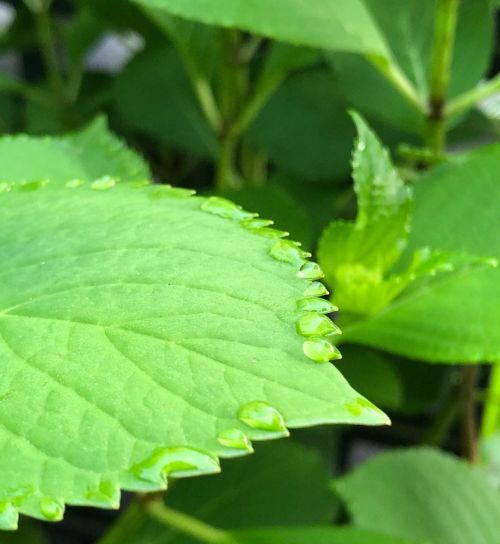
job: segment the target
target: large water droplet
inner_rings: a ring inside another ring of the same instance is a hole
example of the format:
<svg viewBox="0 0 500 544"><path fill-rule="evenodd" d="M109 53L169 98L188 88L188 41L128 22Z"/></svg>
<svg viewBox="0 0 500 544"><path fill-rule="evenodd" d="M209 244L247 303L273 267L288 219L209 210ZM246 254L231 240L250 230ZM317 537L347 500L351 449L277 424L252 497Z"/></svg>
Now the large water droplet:
<svg viewBox="0 0 500 544"><path fill-rule="evenodd" d="M302 263L304 259L310 256L310 254L302 250L297 243L289 240L279 240L273 244L269 252L272 257L279 261L294 264Z"/></svg>
<svg viewBox="0 0 500 544"><path fill-rule="evenodd" d="M324 284L318 281L314 281L305 289L304 293L304 297L320 297L330 294Z"/></svg>
<svg viewBox="0 0 500 544"><path fill-rule="evenodd" d="M310 311L325 314L334 313L339 309L327 300L323 298L315 298L311 297L298 300L297 303L298 308L303 311Z"/></svg>
<svg viewBox="0 0 500 544"><path fill-rule="evenodd" d="M306 356L315 362L320 363L326 363L332 360L340 359L341 357L340 351L326 339L319 337L316 338L312 337L303 342L303 351Z"/></svg>
<svg viewBox="0 0 500 544"><path fill-rule="evenodd" d="M119 486L115 483L107 480L102 480L97 488L89 489L85 495L85 497L91 505L110 508L118 508L120 503L120 497L121 495Z"/></svg>
<svg viewBox="0 0 500 544"><path fill-rule="evenodd" d="M248 212L242 209L242 207L224 198L213 196L208 198L202 203L201 208L204 211L224 218L236 220L241 220L256 217L257 214Z"/></svg>
<svg viewBox="0 0 500 544"><path fill-rule="evenodd" d="M312 312L304 315L297 321L296 328L299 335L306 336L324 336L341 333L339 327L323 314Z"/></svg>
<svg viewBox="0 0 500 544"><path fill-rule="evenodd" d="M69 188L78 188L82 186L85 182L83 180L79 179L73 179L68 181L67 181L65 185Z"/></svg>
<svg viewBox="0 0 500 544"><path fill-rule="evenodd" d="M219 433L218 438L218 442L222 445L228 448L236 450L240 450L240 454L251 453L254 451L250 441L244 432L239 429L235 428L229 428Z"/></svg>
<svg viewBox="0 0 500 544"><path fill-rule="evenodd" d="M65 508L62 502L57 500L50 497L44 497L40 502L40 511L42 515L46 520L51 521L60 521L63 519L64 513Z"/></svg>
<svg viewBox="0 0 500 544"><path fill-rule="evenodd" d="M316 280L320 279L324 276L323 272L318 264L314 262L308 261L301 266L299 273L298 271L298 276L305 279Z"/></svg>
<svg viewBox="0 0 500 544"><path fill-rule="evenodd" d="M114 178L110 176L104 176L96 180L91 183L91 188L94 190L102 191L111 189L115 186L117 182L116 178Z"/></svg>
<svg viewBox="0 0 500 544"><path fill-rule="evenodd" d="M19 516L18 512L12 503L8 501L2 501L0 504L0 530L16 530L18 527L18 522Z"/></svg>
<svg viewBox="0 0 500 544"><path fill-rule="evenodd" d="M203 451L188 447L179 446L158 449L147 459L132 468L132 472L141 479L145 481L161 485L166 483L167 476L172 476L177 478L205 474L211 474L220 472L220 467L217 459Z"/></svg>
<svg viewBox="0 0 500 544"><path fill-rule="evenodd" d="M283 417L278 410L266 402L262 401L253 401L242 406L238 413L238 419L253 429L263 430L278 433L283 436L289 436Z"/></svg>

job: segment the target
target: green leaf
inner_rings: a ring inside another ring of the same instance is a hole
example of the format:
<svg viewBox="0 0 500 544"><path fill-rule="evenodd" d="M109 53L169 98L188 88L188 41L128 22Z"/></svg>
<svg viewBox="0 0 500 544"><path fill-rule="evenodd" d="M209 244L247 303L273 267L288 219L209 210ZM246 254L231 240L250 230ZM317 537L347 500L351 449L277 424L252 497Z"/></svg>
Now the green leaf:
<svg viewBox="0 0 500 544"><path fill-rule="evenodd" d="M258 446L254 456L231 461L224 465L220 476L187 480L175 485L165 498L168 506L218 528L230 530L249 527L326 524L331 520L334 506L334 498L328 486L330 474L326 463L317 452L292 441L279 441ZM167 541L171 544L190 544L196 542L137 512L138 517L126 514L135 520L133 529L128 523L127 537L135 544L153 544Z"/></svg>
<svg viewBox="0 0 500 544"><path fill-rule="evenodd" d="M385 39L394 60L418 91L419 95L426 98L429 92L433 41L437 0L364 0ZM332 64L350 104L372 119L388 123L408 133L422 134L425 127L424 115L411 106L405 99L368 60L358 55L331 52L328 57ZM461 0L454 54L451 69L449 96L454 97L474 87L485 75L490 63L494 32L494 21L490 0Z"/></svg>
<svg viewBox="0 0 500 544"><path fill-rule="evenodd" d="M301 0L255 0L251 3L246 0L191 0L187 3L183 0L133 0L140 5L163 9L172 14L204 23L237 28L298 45L304 45L326 49L354 51L376 56L387 57L386 44L363 1L359 0L323 0L312 3L305 3Z"/></svg>
<svg viewBox="0 0 500 544"><path fill-rule="evenodd" d="M343 333L347 339L414 358L435 362L475 362L499 360L500 354L500 308L496 301L500 298L500 271L479 265L477 260L468 265L460 262L456 272L440 274L416 283L410 293L397 299L379 315L358 323ZM491 146L458 161L435 169L422 177L416 187L416 204L412 235L405 259L409 261L411 252L425 244L447 252L466 253L484 256L483 262L488 263L488 256L500 258L498 210L500 206L500 192L497 180L497 173L500 167L499 146Z"/></svg>
<svg viewBox="0 0 500 544"><path fill-rule="evenodd" d="M32 182L50 179L54 183L62 184L71 180L90 181L107 175L125 182L146 180L150 178L149 169L140 157L129 149L109 131L105 118L98 118L83 130L63 137L53 137L7 136L0 138L0 181L5 182Z"/></svg>
<svg viewBox="0 0 500 544"><path fill-rule="evenodd" d="M339 528L324 526L325 527L299 528L250 529L231 533L237 544L351 544L406 544L417 543L406 539L394 537L349 527ZM424 544L422 540L417 544Z"/></svg>
<svg viewBox="0 0 500 544"><path fill-rule="evenodd" d="M313 69L292 76L284 82L263 108L249 129L246 137L256 147L266 153L275 164L285 172L303 180L312 181L336 179L346 179L349 175L349 159L354 133L352 125L346 112L347 104L340 93L338 84L329 72L323 69Z"/></svg>
<svg viewBox="0 0 500 544"><path fill-rule="evenodd" d="M144 134L156 137L194 155L204 157L212 157L216 155L218 146L217 138L204 116L197 102L185 69L177 52L171 46L146 50L131 61L117 79L114 88L114 107L122 122L129 128Z"/></svg>
<svg viewBox="0 0 500 544"><path fill-rule="evenodd" d="M0 359L3 363L0 379L0 525L5 529L16 526L17 512L53 521L61 518L65 504L117 507L120 488L136 491L151 491L165 488L167 476L180 477L219 471L218 458L249 453L248 441L286 436L289 428L328 423L382 424L388 421L385 415L352 390L332 364L319 364L337 356L337 352L322 334L334 328L323 314L309 310L322 305L319 266L305 260L299 248L234 204L219 198L187 198L188 190L120 183L115 188L101 180L67 188L57 183L17 185L0 195L0 259L3 264L0 300Z"/></svg>
<svg viewBox="0 0 500 544"><path fill-rule="evenodd" d="M500 496L479 470L451 456L435 450L421 448L383 454L366 463L336 484L336 488L346 502L353 519L354 525L360 528L418 540L427 540L442 544L490 544L496 541L500 532Z"/></svg>

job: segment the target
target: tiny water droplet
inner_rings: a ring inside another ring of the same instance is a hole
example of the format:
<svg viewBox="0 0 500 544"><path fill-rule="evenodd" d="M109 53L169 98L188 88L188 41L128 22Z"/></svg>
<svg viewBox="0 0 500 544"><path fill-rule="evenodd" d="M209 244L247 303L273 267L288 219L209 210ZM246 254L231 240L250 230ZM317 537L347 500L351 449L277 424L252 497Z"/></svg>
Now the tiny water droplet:
<svg viewBox="0 0 500 544"><path fill-rule="evenodd" d="M18 512L15 507L11 502L7 501L2 501L0 504L0 530L16 530L18 527L18 522L19 516Z"/></svg>
<svg viewBox="0 0 500 544"><path fill-rule="evenodd" d="M271 239L279 239L287 237L290 233L276 229L270 228L259 228L257 229L252 229L253 233L260 236Z"/></svg>
<svg viewBox="0 0 500 544"><path fill-rule="evenodd" d="M255 217L257 214L248 212L242 209L242 207L224 198L213 196L208 198L202 203L201 208L204 211L228 219L239 220L239 221Z"/></svg>
<svg viewBox="0 0 500 544"><path fill-rule="evenodd" d="M320 279L324 276L323 272L318 264L309 260L308 262L304 263L298 272L298 276L305 279L316 280Z"/></svg>
<svg viewBox="0 0 500 544"><path fill-rule="evenodd" d="M100 482L98 487L89 489L85 495L85 498L95 506L101 506L114 508L118 508L120 503L120 487L112 481L104 480Z"/></svg>
<svg viewBox="0 0 500 544"><path fill-rule="evenodd" d="M330 294L324 284L318 281L314 281L304 290L304 297L319 297L324 296Z"/></svg>
<svg viewBox="0 0 500 544"><path fill-rule="evenodd" d="M296 327L298 334L308 337L311 336L324 336L336 334L341 334L340 328L326 316L322 314L314 312L303 315L297 322Z"/></svg>
<svg viewBox="0 0 500 544"><path fill-rule="evenodd" d="M21 191L30 192L42 188L49 183L49 180L45 179L41 179L43 180L25 181L24 181L16 185L15 188Z"/></svg>
<svg viewBox="0 0 500 544"><path fill-rule="evenodd" d="M220 467L217 459L203 451L188 447L179 446L177 447L169 447L156 450L149 458L133 467L132 472L141 479L148 482L165 485L167 476L173 476L177 478L205 474L211 474L220 472Z"/></svg>
<svg viewBox="0 0 500 544"><path fill-rule="evenodd" d="M177 187L174 187L170 185L155 185L149 193L149 197L153 199L160 199L165 197L172 198L187 198L195 194L194 190Z"/></svg>
<svg viewBox="0 0 500 544"><path fill-rule="evenodd" d="M48 497L44 497L40 502L40 511L42 515L46 520L51 521L59 521L63 519L64 513L65 508L63 503L55 499Z"/></svg>
<svg viewBox="0 0 500 544"><path fill-rule="evenodd" d="M303 351L306 356L315 362L320 363L326 363L332 360L341 359L340 351L326 339L319 337L306 339L303 344Z"/></svg>
<svg viewBox="0 0 500 544"><path fill-rule="evenodd" d="M272 257L279 261L294 264L302 263L304 259L310 256L310 254L302 250L297 243L289 240L279 240L273 244L269 252Z"/></svg>
<svg viewBox="0 0 500 544"><path fill-rule="evenodd" d="M79 179L73 179L68 181L67 181L65 185L69 188L78 188L82 186L85 182L83 180Z"/></svg>
<svg viewBox="0 0 500 544"><path fill-rule="evenodd" d="M267 227L273 225L274 221L266 219L255 217L257 218L247 219L242 222L242 226L247 229L250 230L254 230Z"/></svg>
<svg viewBox="0 0 500 544"><path fill-rule="evenodd" d="M266 402L262 401L253 401L242 406L238 413L238 418L245 424L254 429L262 430L277 433L283 436L289 436L283 417L278 410Z"/></svg>
<svg viewBox="0 0 500 544"><path fill-rule="evenodd" d="M242 453L251 453L254 451L250 441L244 432L239 429L235 428L229 428L219 433L217 440L222 445L228 448L232 449L241 450Z"/></svg>
<svg viewBox="0 0 500 544"><path fill-rule="evenodd" d="M7 182L0 182L0 193L9 192L12 188L11 184Z"/></svg>
<svg viewBox="0 0 500 544"><path fill-rule="evenodd" d="M327 300L323 298L317 298L311 297L298 300L297 303L298 308L303 311L311 311L319 313L326 314L332 313L338 311L338 308Z"/></svg>
<svg viewBox="0 0 500 544"><path fill-rule="evenodd" d="M117 182L116 178L114 178L110 176L105 176L96 180L91 183L91 188L94 190L102 191L111 189L115 186Z"/></svg>

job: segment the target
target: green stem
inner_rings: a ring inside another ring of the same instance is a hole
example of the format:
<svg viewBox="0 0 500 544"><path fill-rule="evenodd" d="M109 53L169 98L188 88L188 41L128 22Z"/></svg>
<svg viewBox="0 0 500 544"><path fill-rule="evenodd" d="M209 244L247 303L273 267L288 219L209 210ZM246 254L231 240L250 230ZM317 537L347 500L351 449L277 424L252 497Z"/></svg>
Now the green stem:
<svg viewBox="0 0 500 544"><path fill-rule="evenodd" d="M230 543L231 539L226 532L211 526L186 514L172 509L165 505L163 499L156 499L145 503L144 506L148 514L156 520L198 540L205 543L214 544Z"/></svg>
<svg viewBox="0 0 500 544"><path fill-rule="evenodd" d="M56 51L57 46L53 30L53 26L50 14L50 8L49 3L43 3L35 13L35 17L39 42L46 69L49 82L56 101L60 108L64 103L64 86Z"/></svg>
<svg viewBox="0 0 500 544"><path fill-rule="evenodd" d="M481 436L485 438L492 436L495 432L500 431L500 363L492 365L488 392L488 396L482 418L481 429Z"/></svg>
<svg viewBox="0 0 500 544"><path fill-rule="evenodd" d="M226 134L221 135L219 143L219 153L216 166L216 185L218 189L222 190L230 188L237 188L240 184L234 169L237 142L237 138L230 129Z"/></svg>
<svg viewBox="0 0 500 544"><path fill-rule="evenodd" d="M127 542L131 534L135 532L140 525L144 522L144 513L142 507L138 502L133 502L124 513L120 515L118 519L108 532L99 540L97 544L121 544Z"/></svg>
<svg viewBox="0 0 500 544"><path fill-rule="evenodd" d="M477 442L477 429L475 409L475 393L479 369L478 365L465 365L461 371L461 381L459 389L459 397L461 417L461 431L464 455L471 463L475 463L478 459Z"/></svg>
<svg viewBox="0 0 500 544"><path fill-rule="evenodd" d="M453 54L458 16L459 0L439 0L436 17L432 64L431 69L431 85L429 103L427 138L427 144L436 154L440 155L444 152L446 134L445 125L445 110L450 78L450 71Z"/></svg>
<svg viewBox="0 0 500 544"><path fill-rule="evenodd" d="M368 59L379 71L406 100L411 105L422 114L426 114L427 110L425 105L411 81L409 80L396 63L377 56L368 56Z"/></svg>
<svg viewBox="0 0 500 544"><path fill-rule="evenodd" d="M494 78L487 82L482 84L467 92L450 101L446 107L445 112L447 116L456 115L474 106L481 101L499 92L500 92L500 74Z"/></svg>

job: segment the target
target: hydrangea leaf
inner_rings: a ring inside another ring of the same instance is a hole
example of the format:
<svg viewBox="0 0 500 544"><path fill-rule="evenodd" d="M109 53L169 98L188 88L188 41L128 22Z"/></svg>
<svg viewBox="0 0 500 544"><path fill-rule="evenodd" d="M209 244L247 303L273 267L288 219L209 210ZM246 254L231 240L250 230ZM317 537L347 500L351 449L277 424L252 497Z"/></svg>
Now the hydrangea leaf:
<svg viewBox="0 0 500 544"><path fill-rule="evenodd" d="M387 417L352 389L329 361L339 356L329 337L339 332L325 314L332 306L320 296L326 291L318 281L322 274L317 264L307 261L303 251L264 221L221 198L189 197L190 191L166 187L104 184L100 181L77 186L56 184L16 184L0 195L2 290L0 296L0 459L0 527L15 528L18 513L55 521L62 517L65 504L117 507L121 490L150 491L165 488L167 476L179 477L218 472L218 458L248 454L250 441L287 436L289 428L329 423L387 424Z"/></svg>
<svg viewBox="0 0 500 544"><path fill-rule="evenodd" d="M36 137L24 135L0 137L0 163L1 167L0 182L28 182L49 180L53 183L63 183L74 180L91 181L104 176L109 176L125 182L151 179L149 169L143 160L135 153L129 149L115 136L109 131L105 118L99 117L82 130L66 136L56 137Z"/></svg>
<svg viewBox="0 0 500 544"><path fill-rule="evenodd" d="M354 525L359 528L401 537L447 544L490 544L496 541L500 532L500 496L481 471L452 456L427 448L421 448L383 454L363 465L336 484L337 490L345 500L352 516Z"/></svg>
<svg viewBox="0 0 500 544"><path fill-rule="evenodd" d="M389 55L387 46L369 11L362 0L324 0L313 2L305 2L297 0L191 0L134 0L139 4L151 8L160 8L172 14L204 23L237 28L259 34L282 41L326 49L360 52L386 59Z"/></svg>

